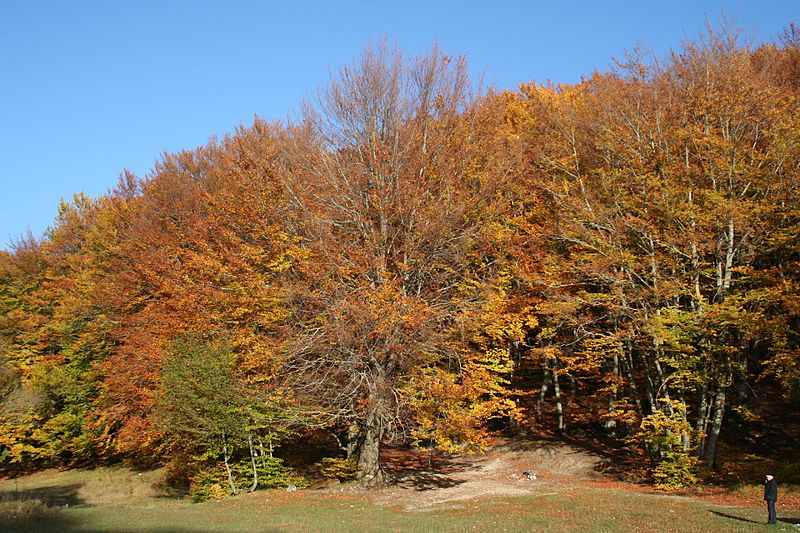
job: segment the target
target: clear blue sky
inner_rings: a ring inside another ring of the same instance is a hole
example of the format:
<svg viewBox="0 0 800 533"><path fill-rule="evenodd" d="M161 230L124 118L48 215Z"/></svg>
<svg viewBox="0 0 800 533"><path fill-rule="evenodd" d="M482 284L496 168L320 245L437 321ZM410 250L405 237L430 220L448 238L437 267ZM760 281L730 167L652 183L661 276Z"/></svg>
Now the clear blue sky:
<svg viewBox="0 0 800 533"><path fill-rule="evenodd" d="M96 197L115 185L122 168L145 176L162 153L200 146L213 135L222 136L241 123L250 124L254 113L268 119L284 119L328 77L329 69L351 62L371 39L387 39L412 55L425 50L436 40L447 53L467 55L473 71L485 73L486 80L499 88L511 88L534 79L572 82L595 69L606 70L611 58L641 42L661 55L699 32L706 16L717 22L722 11L755 41L772 40L791 19L800 22L800 0L551 1L332 1L161 1L0 0L0 247L29 229L39 236L53 221L59 200L80 191Z"/></svg>

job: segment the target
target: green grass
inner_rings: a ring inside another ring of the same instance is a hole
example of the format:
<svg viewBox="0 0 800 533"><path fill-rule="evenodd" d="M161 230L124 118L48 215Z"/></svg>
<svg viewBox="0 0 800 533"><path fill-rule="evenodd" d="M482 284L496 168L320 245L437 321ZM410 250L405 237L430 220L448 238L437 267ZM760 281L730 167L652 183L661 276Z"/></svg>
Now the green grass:
<svg viewBox="0 0 800 533"><path fill-rule="evenodd" d="M426 532L564 531L587 532L631 531L653 532L756 531L769 530L763 524L765 512L755 508L720 507L694 500L633 493L619 490L560 485L548 486L540 495L515 498L495 498L458 502L429 510L412 512L373 504L364 495L339 495L308 491L294 493L266 492L198 504L186 500L161 497L152 487L158 473L139 474L123 469L100 469L93 471L48 472L20 479L0 481L0 531L117 532L303 532L384 532L391 531ZM783 521L776 529L800 531L800 510L778 510Z"/></svg>

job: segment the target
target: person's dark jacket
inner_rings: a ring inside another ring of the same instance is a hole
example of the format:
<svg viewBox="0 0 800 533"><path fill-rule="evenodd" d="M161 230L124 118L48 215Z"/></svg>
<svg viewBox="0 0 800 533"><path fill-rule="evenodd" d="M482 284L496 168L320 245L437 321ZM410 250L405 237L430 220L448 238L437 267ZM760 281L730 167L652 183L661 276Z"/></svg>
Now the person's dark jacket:
<svg viewBox="0 0 800 533"><path fill-rule="evenodd" d="M777 501L777 483L775 479L772 479L765 482L764 495L764 500L769 501Z"/></svg>

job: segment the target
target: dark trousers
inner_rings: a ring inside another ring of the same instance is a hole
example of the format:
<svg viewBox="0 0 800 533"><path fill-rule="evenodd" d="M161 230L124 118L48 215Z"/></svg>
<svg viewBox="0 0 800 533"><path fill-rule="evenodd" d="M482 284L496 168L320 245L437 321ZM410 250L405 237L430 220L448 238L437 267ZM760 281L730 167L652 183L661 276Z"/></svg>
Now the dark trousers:
<svg viewBox="0 0 800 533"><path fill-rule="evenodd" d="M777 519L775 507L775 500L766 500L768 511L769 516L768 520L768 524L777 524Z"/></svg>

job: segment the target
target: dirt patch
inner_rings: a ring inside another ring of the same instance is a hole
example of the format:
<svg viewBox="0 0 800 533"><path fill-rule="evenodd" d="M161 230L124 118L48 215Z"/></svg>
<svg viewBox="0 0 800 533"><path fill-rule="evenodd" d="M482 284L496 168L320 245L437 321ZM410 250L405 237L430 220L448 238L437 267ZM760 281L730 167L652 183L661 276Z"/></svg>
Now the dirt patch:
<svg viewBox="0 0 800 533"><path fill-rule="evenodd" d="M481 498L524 496L551 497L575 486L650 494L668 499L702 501L725 506L759 508L763 506L762 487L758 485L747 485L734 490L725 487L699 486L672 493L665 493L648 484L632 483L602 473L608 459L567 443L549 441L503 441L483 455L447 457L432 455L416 450L388 450L385 454L386 465L392 479L391 485L369 494L375 503L399 507L409 511L424 511L446 508L466 508L470 500ZM778 511L800 508L800 491L791 485L783 487Z"/></svg>
<svg viewBox="0 0 800 533"><path fill-rule="evenodd" d="M465 502L476 498L532 495L549 496L557 493L562 482L593 479L599 476L597 468L601 462L599 458L568 445L545 442L527 442L523 444L502 442L482 456L433 457L417 451L391 452L386 455L387 467L395 483L373 495L377 504L401 506L408 511L421 511L444 507L461 507Z"/></svg>

